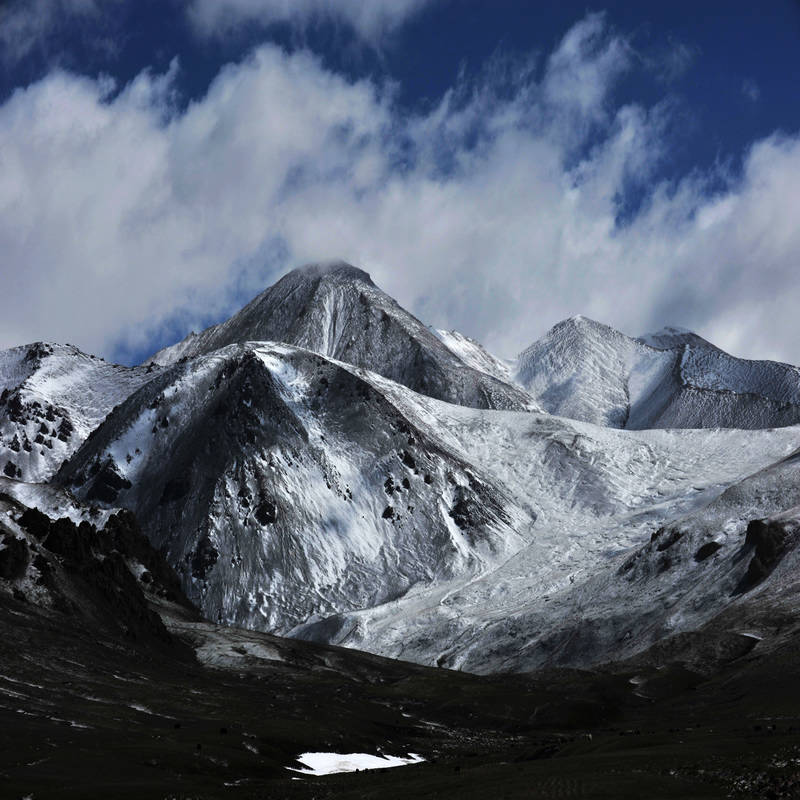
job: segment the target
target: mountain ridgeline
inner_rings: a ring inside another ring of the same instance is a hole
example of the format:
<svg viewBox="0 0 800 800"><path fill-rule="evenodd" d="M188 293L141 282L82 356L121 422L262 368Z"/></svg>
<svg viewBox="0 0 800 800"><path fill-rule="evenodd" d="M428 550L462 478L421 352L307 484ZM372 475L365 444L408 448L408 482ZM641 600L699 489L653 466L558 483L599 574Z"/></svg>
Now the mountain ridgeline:
<svg viewBox="0 0 800 800"><path fill-rule="evenodd" d="M792 425L800 421L800 371L797 367L769 361L750 361L734 358L697 335L673 328L635 339L584 317L574 317L558 324L518 357L516 378L548 412L601 425L637 430L653 428L709 428L716 427L753 429Z"/></svg>

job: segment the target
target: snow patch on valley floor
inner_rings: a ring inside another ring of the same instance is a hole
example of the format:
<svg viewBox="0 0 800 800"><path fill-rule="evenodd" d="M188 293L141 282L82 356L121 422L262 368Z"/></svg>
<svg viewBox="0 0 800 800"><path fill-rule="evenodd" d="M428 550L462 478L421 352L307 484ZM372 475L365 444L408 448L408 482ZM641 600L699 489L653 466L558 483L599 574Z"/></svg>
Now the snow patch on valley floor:
<svg viewBox="0 0 800 800"><path fill-rule="evenodd" d="M364 753L356 753L344 754L320 752L310 752L299 755L297 761L305 765L308 769L301 769L286 767L291 771L306 775L322 776L324 775L362 770L382 769L402 766L424 762L425 758L410 752L407 757L387 756L377 756Z"/></svg>

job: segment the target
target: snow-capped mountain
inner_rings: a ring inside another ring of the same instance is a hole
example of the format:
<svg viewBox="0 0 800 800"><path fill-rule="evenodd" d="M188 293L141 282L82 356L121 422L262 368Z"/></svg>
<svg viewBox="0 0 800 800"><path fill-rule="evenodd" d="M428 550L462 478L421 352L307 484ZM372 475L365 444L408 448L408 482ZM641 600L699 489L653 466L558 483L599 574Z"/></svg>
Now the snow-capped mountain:
<svg viewBox="0 0 800 800"><path fill-rule="evenodd" d="M214 620L283 632L316 616L377 605L400 597L416 586L472 577L519 549L532 522L532 514L519 506L501 483L485 478L483 466L465 460L407 398L419 395L378 376L309 351L274 343L235 345L171 366L117 408L58 475L58 480L86 501L134 508L147 533L183 577L187 594Z"/></svg>
<svg viewBox="0 0 800 800"><path fill-rule="evenodd" d="M618 428L702 428L721 427L751 429L790 425L800 422L800 370L796 367L771 361L751 361L735 358L690 332L671 328L635 340L601 323L579 316L560 322L519 356L515 378L550 413Z"/></svg>
<svg viewBox="0 0 800 800"><path fill-rule="evenodd" d="M7 477L33 482L47 480L103 420L109 411L157 373L158 367L123 367L86 354L72 346L41 342L0 352L0 472Z"/></svg>
<svg viewBox="0 0 800 800"><path fill-rule="evenodd" d="M166 365L183 358L211 353L229 344L251 341L276 341L297 346L377 373L421 393L453 403L480 408L522 409L536 408L530 397L519 388L475 368L446 346L434 333L377 287L366 272L343 262L310 265L290 272L230 319L155 354L149 362Z"/></svg>
<svg viewBox="0 0 800 800"><path fill-rule="evenodd" d="M52 482L89 507L134 510L152 544L166 555L188 597L213 621L365 649L383 655L483 672L563 664L585 665L633 655L672 634L704 625L746 602L779 603L792 558L797 505L795 454L800 447L798 369L783 364L736 360L690 332L669 329L637 340L581 317L560 323L511 365L461 334L427 328L379 290L361 270L337 263L293 271L233 317L155 355L146 366L130 369L109 365L69 348L38 346L7 351L0 362L6 412L3 445L51 432L66 417L75 432L58 446L37 441L37 480L59 471Z"/></svg>

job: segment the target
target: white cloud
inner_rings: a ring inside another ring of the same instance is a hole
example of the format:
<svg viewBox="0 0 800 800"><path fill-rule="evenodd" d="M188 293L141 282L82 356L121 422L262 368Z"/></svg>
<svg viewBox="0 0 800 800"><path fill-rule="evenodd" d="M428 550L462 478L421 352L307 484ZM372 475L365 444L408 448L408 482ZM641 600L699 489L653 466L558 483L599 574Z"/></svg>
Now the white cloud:
<svg viewBox="0 0 800 800"><path fill-rule="evenodd" d="M176 338L208 318L231 310L287 268L318 258L343 257L369 270L376 282L429 323L461 329L506 354L519 350L564 316L582 312L633 333L670 323L692 327L739 354L799 361L796 273L800 239L793 210L800 206L800 141L776 136L753 145L740 177L695 174L676 185L650 185L666 147L671 105L612 107L613 87L627 65L627 43L606 30L601 18L590 17L569 33L540 76L523 65L500 93L491 74L482 82L454 87L430 113L409 118L394 105L391 89L334 75L308 54L289 55L265 46L244 63L223 69L206 95L179 113L170 103L173 74L141 76L121 93L109 96L109 85L60 72L14 95L0 109L0 240L4 292L0 299L0 347L43 338L72 342L97 353L154 346L169 324ZM648 199L641 211L623 225L616 223L619 196L633 185L646 190ZM580 76L582 91L576 99L574 76Z"/></svg>
<svg viewBox="0 0 800 800"><path fill-rule="evenodd" d="M343 22L348 25L366 41L377 45L388 34L398 28L408 19L434 0L327 0L192 0L189 8L190 18L198 31L205 36L213 37L226 35L246 25L254 23L264 25L280 22L286 22L302 27L322 21Z"/></svg>

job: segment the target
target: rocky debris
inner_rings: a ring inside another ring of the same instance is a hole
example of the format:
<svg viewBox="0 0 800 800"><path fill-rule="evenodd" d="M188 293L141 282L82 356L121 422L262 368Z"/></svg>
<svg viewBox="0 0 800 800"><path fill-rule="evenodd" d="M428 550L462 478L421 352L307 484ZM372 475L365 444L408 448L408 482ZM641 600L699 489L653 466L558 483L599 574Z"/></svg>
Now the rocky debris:
<svg viewBox="0 0 800 800"><path fill-rule="evenodd" d="M133 514L124 510L109 516L102 530L84 520L77 524L67 517L52 519L35 507L27 507L7 497L0 497L0 504L24 536L13 533L0 516L0 592L43 608L81 620L89 625L93 636L121 636L126 645L149 650L167 650L181 659L192 659L190 650L170 635L151 605L152 601L173 603L189 618L198 619L197 612L185 596L175 573L142 533ZM139 580L139 573L148 575L148 581Z"/></svg>

